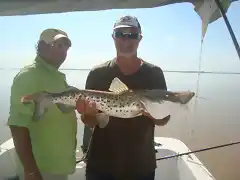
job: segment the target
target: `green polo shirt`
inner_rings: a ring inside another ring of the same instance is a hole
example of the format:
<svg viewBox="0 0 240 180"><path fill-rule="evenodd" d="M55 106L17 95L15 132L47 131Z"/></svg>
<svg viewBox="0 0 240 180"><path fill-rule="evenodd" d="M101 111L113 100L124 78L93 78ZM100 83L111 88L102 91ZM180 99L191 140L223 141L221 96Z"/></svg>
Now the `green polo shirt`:
<svg viewBox="0 0 240 180"><path fill-rule="evenodd" d="M24 67L15 77L11 88L10 109L10 113L8 121L8 125L14 125L29 128L33 152L36 162L41 172L44 172L56 174L67 174L75 172L76 156L76 143L77 121L75 110L67 114L62 113L54 104L50 107L42 120L33 122L32 117L34 109L34 104L26 105L21 104L20 101L21 96L32 93L45 90L51 92L57 92L66 89L67 85L64 74L60 72L55 68L49 65L39 57L37 57L32 65Z"/></svg>

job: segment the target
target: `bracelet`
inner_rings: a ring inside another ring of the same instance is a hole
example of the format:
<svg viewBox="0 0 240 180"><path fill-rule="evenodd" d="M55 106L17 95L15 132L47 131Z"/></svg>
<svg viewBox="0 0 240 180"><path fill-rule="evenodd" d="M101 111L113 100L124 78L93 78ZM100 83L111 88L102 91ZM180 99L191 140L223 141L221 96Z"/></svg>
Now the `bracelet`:
<svg viewBox="0 0 240 180"><path fill-rule="evenodd" d="M29 176L36 176L38 174L35 172L31 172L26 174Z"/></svg>

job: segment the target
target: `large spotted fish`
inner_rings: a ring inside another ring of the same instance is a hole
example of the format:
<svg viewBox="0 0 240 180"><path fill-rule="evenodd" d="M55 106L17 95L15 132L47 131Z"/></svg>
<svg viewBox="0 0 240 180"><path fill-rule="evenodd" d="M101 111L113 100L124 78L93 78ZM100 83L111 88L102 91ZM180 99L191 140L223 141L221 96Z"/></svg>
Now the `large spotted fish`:
<svg viewBox="0 0 240 180"><path fill-rule="evenodd" d="M33 115L33 119L38 120L42 119L47 109L50 105L56 104L59 109L64 113L66 113L75 109L76 101L80 98L85 98L96 103L96 108L106 115L122 118L131 118L142 115L142 109L146 112L151 112L150 105L155 103L159 104L163 104L165 102L170 102L180 104L187 104L192 98L195 94L194 92L184 91L180 92L176 91L169 91L160 89L144 90L131 90L122 82L118 78L114 78L110 86L109 91L84 90L72 87L62 92L52 93L44 91L26 95L21 98L21 103L30 103L33 101L35 104L35 111ZM102 122L102 127L103 127L109 122ZM152 115L151 113L148 114Z"/></svg>

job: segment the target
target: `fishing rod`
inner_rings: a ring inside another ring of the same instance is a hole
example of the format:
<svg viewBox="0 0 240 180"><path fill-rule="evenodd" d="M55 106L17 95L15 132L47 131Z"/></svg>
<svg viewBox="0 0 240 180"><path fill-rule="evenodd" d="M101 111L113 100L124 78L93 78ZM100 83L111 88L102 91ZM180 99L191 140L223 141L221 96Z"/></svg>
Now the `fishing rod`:
<svg viewBox="0 0 240 180"><path fill-rule="evenodd" d="M238 142L227 143L229 144L224 144L216 146L205 148L193 151L182 153L174 155L162 157L161 158L157 158L156 161L167 159L168 159L181 156L186 155L192 154L193 153L205 151L215 149L224 147L228 146L237 145L235 144L240 144L240 141L236 141ZM14 177L10 177L4 180L19 180L19 176L12 176ZM76 165L77 164L82 161L86 160L86 156L83 156L80 160L76 161ZM155 144L155 145L159 145L158 146L162 144L156 143Z"/></svg>
<svg viewBox="0 0 240 180"><path fill-rule="evenodd" d="M235 35L229 22L225 12L220 1L219 0L215 0L215 2L217 5L223 18L229 32L233 42L238 55L240 61L240 48L237 40ZM237 0L233 0L235 1Z"/></svg>
<svg viewBox="0 0 240 180"><path fill-rule="evenodd" d="M168 159L181 156L185 155L189 155L190 154L199 152L206 151L210 150L224 147L228 146L237 145L235 144L240 144L240 141L236 141L238 142L227 143L229 144L224 144L216 146L208 147L209 148L204 148L188 152L176 154L177 155L172 155L159 158L156 159L156 161L167 159Z"/></svg>
<svg viewBox="0 0 240 180"><path fill-rule="evenodd" d="M209 148L204 148L192 151L181 153L174 155L167 156L158 158L156 158L156 162L157 161L168 159L182 156L192 154L194 153L206 151L219 148L230 146L238 144L240 144L240 141L236 141L238 142L234 142L220 145L216 146L208 147ZM80 160L76 161L76 165L77 164L85 160L86 160L86 155L84 155ZM158 146L162 144L156 143L155 142L155 146ZM157 153L157 150L156 151Z"/></svg>

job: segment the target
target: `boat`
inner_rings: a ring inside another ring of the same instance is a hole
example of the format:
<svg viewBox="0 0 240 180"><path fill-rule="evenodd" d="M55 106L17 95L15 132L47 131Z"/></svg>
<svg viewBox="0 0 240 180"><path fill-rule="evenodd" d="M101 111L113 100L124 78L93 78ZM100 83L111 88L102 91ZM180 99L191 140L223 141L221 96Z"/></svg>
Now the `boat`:
<svg viewBox="0 0 240 180"><path fill-rule="evenodd" d="M79 11L94 11L114 9L141 8L153 8L178 3L191 3L195 6L194 10L198 13L202 20L203 28L202 38L204 38L208 25L221 17L223 17L231 36L240 60L240 49L237 41L225 14L230 4L236 0L227 1L213 0L212 1L206 0L149 0L145 1L141 0L116 0L112 1L106 0L93 0L69 1L65 0L53 1L54 0L34 2L25 0L19 0L17 1L0 1L0 16L20 16L38 14L57 13ZM155 137L155 145L157 160L156 179L161 180L216 180L204 165L197 157L194 152L189 149L181 140L168 137ZM0 180L17 180L16 167L14 159L16 154L12 138L0 145ZM85 179L85 169L86 165L84 161L82 161L76 164L76 172L70 176L68 180L81 180Z"/></svg>
<svg viewBox="0 0 240 180"><path fill-rule="evenodd" d="M156 154L157 158L163 157L176 156L172 158L164 159L157 161L156 179L159 180L216 180L213 176L196 156L195 154L190 154L182 156L177 156L179 154L187 152L191 152L191 150L181 141L177 139L168 137L155 137L155 144ZM12 138L0 145L0 180L13 180L17 179L17 175L15 171L16 166L14 161L14 157L16 154ZM85 170L86 164L82 161L76 164L76 170L74 174L70 175L69 180L85 180Z"/></svg>

